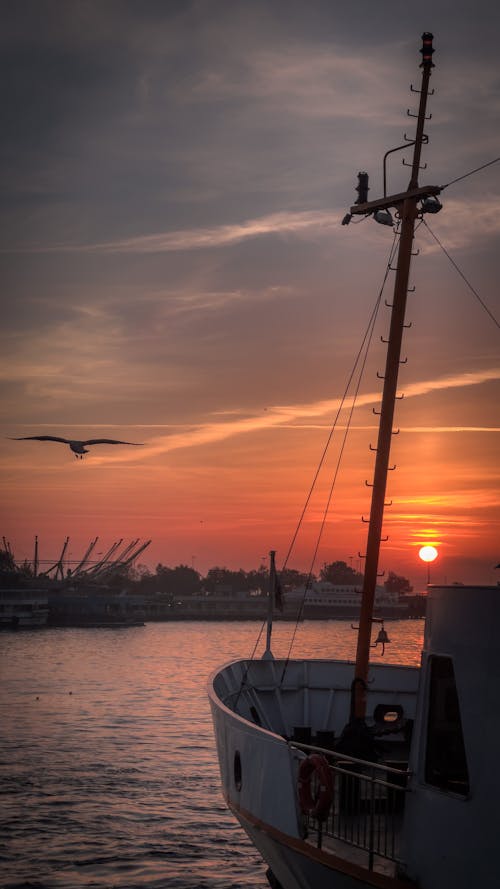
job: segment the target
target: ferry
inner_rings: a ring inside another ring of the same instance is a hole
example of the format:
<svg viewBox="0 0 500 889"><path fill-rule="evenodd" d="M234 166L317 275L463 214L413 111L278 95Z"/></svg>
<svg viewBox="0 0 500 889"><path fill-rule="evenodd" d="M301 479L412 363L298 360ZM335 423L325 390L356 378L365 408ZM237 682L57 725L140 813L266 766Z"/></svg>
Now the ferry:
<svg viewBox="0 0 500 889"><path fill-rule="evenodd" d="M418 185L430 77L433 66L433 35L426 32L423 36L419 105L415 138L405 142L414 149L411 176L407 191L368 202L368 174L359 173L358 199L343 221L347 224L355 214L393 226L399 243L375 462L355 660L273 658L270 642L272 622L268 623L267 647L262 659L239 659L215 670L208 687L224 800L268 865L267 877L272 889L468 889L495 889L499 884L498 843L496 813L500 790L500 778L497 762L500 721L497 693L500 681L497 634L500 621L500 586L429 585L423 647L420 668L374 662L372 647L386 644L388 634L375 618L377 576L395 400L415 223L442 208L438 198L443 187ZM277 593L273 552L270 590Z"/></svg>

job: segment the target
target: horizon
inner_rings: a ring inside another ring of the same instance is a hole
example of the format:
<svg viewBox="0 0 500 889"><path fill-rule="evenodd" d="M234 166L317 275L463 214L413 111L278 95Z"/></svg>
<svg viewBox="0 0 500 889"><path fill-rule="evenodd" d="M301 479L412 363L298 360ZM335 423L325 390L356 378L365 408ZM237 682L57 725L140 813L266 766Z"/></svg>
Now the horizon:
<svg viewBox="0 0 500 889"><path fill-rule="evenodd" d="M161 560L142 557L142 550L129 566L134 570L146 569L153 577L160 566L172 570L181 567L189 568L195 571L201 579L205 579L210 571L218 569L235 573L241 571L247 574L262 570L269 571L269 563L264 555L258 564L251 565L230 565L219 563L207 564L203 567L196 564L196 559L192 557L191 562L171 562L167 564ZM54 580L49 574L60 562L65 572L81 562L91 540L76 555L74 549L69 551L69 556L63 555L64 544L50 556L41 551L38 540L38 568L37 577L43 576L44 571L48 571L47 578ZM419 563L414 569L414 577L395 570L389 564L377 580L377 585L382 587L391 573L409 581L414 593L427 594L428 563L419 558ZM500 578L482 582L452 579L446 574L446 567L435 567L440 558L440 552L437 557L430 565L430 585L479 585L500 586ZM312 573L312 579L318 580L322 569L327 565L337 562L343 563L357 575L363 577L363 565L361 559L350 556L345 559L332 557L330 561L318 565ZM22 567L25 563L33 570L35 561L35 540L30 550L18 555L11 541L5 540L2 549L11 553L17 567ZM110 549L111 541L98 543L103 549L93 558L89 557L85 564L88 569L102 561L112 569L117 553L111 554L110 559L98 559L99 555L103 557ZM294 571L307 576L310 567L300 568L293 564L287 564L284 569L277 566L278 576L283 570ZM116 549L119 554L132 541L121 541L122 545ZM133 548L138 548L146 542L137 539ZM494 565L493 572L500 566ZM149 545L145 550L146 555L149 550ZM86 579L82 574L81 579Z"/></svg>

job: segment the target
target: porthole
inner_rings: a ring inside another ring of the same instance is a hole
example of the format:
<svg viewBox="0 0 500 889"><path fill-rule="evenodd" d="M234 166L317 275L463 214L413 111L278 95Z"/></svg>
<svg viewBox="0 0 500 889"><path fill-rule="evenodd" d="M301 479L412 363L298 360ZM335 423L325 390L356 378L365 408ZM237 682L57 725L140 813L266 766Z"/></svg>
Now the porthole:
<svg viewBox="0 0 500 889"><path fill-rule="evenodd" d="M241 757L239 751L236 751L234 755L234 762L233 766L234 770L234 781L236 790L240 791L242 784L242 772Z"/></svg>

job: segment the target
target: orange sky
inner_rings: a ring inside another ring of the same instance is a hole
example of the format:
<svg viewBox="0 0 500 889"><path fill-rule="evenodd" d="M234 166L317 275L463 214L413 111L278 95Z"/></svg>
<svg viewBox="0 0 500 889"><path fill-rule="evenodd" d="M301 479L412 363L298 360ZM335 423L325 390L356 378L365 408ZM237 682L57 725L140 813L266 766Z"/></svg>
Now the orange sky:
<svg viewBox="0 0 500 889"><path fill-rule="evenodd" d="M101 552L119 538L153 540L142 560L151 565L188 563L204 573L213 565L251 569L273 548L284 559L384 275L393 231L369 221L343 228L339 223L355 196L356 171L369 170L372 199L382 192L381 158L414 127L405 110L415 104L408 84L419 84L420 15L398 7L398 15L339 16L331 4L314 0L309 6L292 3L285 23L274 4L222 4L213 11L187 2L181 11L127 9L119 17L95 4L82 8L61 4L58 21L36 14L22 26L13 8L3 38L11 48L6 70L9 124L3 167L7 173L3 211L2 380L0 472L3 494L1 531L19 558L31 557L37 533L42 557L55 561L69 534L68 560L77 560L97 534ZM430 572L434 581L495 582L500 579L499 460L500 354L498 328L423 226L417 232L410 294L400 382L393 455L397 470L390 474L381 570L403 573L420 589L428 573L416 554L421 543L435 543L440 553ZM423 183L444 184L498 155L497 35L500 15L481 0L482 11L453 19L424 2L436 48ZM365 546L369 496L376 432L372 410L379 406L388 310L381 311L316 565L341 558L358 568ZM500 163L443 191L443 211L428 223L498 320ZM339 429L289 566L309 568L343 429ZM75 438L108 437L145 443L143 448L101 446L81 462L60 444L10 441L8 437L44 434ZM408 174L398 155L387 163L392 192L405 188ZM39 48L36 60L25 51L35 33ZM383 295L390 302L392 274Z"/></svg>

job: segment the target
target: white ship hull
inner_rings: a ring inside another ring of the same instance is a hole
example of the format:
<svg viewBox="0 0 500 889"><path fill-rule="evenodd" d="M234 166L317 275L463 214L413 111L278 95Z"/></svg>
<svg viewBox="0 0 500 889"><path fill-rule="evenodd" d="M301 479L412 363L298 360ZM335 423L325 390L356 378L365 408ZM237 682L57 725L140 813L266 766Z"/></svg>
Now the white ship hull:
<svg viewBox="0 0 500 889"><path fill-rule="evenodd" d="M305 820L300 808L297 790L299 766L306 754L292 738L308 727L313 727L316 738L338 738L349 718L350 692L353 664L340 661L293 661L288 664L284 683L279 684L285 662L265 660L251 663L239 662L224 667L212 677L209 692L224 794L227 804L267 863L278 885L286 889L358 889L364 886L399 886L397 861L376 856L370 866L370 850L331 840L318 848L316 835L305 836ZM414 719L419 670L409 667L378 666L373 668L373 685L368 695L372 713L378 703L402 706L408 720ZM401 744L400 733L394 735L395 748ZM245 689L240 691L241 679L246 676Z"/></svg>
<svg viewBox="0 0 500 889"><path fill-rule="evenodd" d="M282 682L284 662L269 660L233 663L217 671L210 680L209 691L224 796L228 805L272 871L271 885L283 889L412 889L468 889L475 884L483 889L498 888L497 818L500 781L497 767L500 712L496 696L500 675L496 638L500 615L500 587L433 587L430 593L421 668L370 665L366 722L379 747L376 765L342 754L342 730L349 721L350 682L354 664L338 661L291 661ZM301 812L299 769L312 752L324 755L336 779L329 812L321 829ZM376 723L379 707L393 709L394 728ZM310 744L297 739L304 730L311 730ZM371 768L376 778L366 777Z"/></svg>

